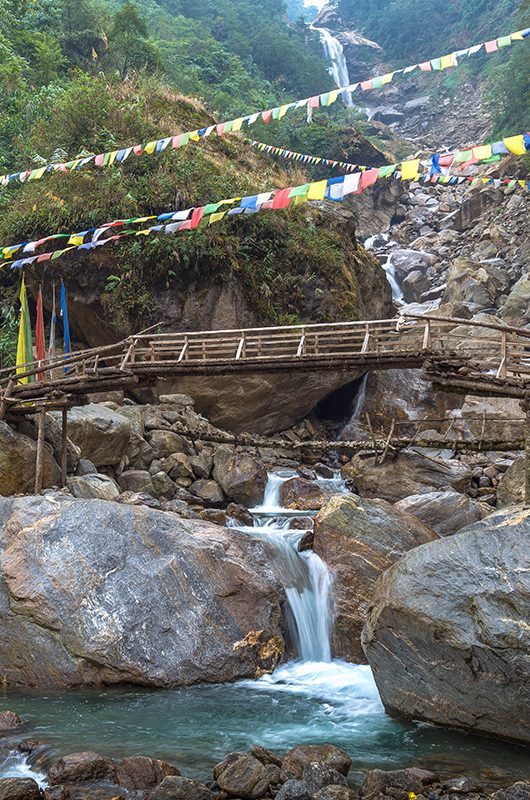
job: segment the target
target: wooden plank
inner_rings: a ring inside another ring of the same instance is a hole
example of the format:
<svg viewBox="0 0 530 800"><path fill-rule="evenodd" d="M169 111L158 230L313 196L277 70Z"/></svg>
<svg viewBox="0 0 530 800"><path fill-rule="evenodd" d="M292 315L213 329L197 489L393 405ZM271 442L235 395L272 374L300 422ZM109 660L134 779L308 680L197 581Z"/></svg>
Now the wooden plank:
<svg viewBox="0 0 530 800"><path fill-rule="evenodd" d="M45 420L46 412L42 409L38 415L38 429L36 455L35 480L35 494L40 494L43 487L44 461Z"/></svg>

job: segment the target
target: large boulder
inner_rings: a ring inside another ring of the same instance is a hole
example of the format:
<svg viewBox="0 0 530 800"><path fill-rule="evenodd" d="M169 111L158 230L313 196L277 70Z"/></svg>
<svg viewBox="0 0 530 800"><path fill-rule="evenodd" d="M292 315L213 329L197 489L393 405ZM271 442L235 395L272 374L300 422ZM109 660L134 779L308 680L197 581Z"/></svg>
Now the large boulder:
<svg viewBox="0 0 530 800"><path fill-rule="evenodd" d="M267 479L267 474L265 468L261 462L245 454L237 453L229 446L221 446L215 451L213 477L228 498L237 503L249 507L257 505L262 499Z"/></svg>
<svg viewBox="0 0 530 800"><path fill-rule="evenodd" d="M457 536L426 544L413 550L381 576L375 588L374 601L363 632L363 645L386 710L391 714L530 744L530 560L528 546L530 531L530 511L506 511L500 511L460 532Z"/></svg>
<svg viewBox="0 0 530 800"><path fill-rule="evenodd" d="M406 513L414 515L425 523L440 536L448 536L456 533L463 528L486 517L492 512L492 508L486 504L473 500L468 496L452 490L411 495L396 503L395 508Z"/></svg>
<svg viewBox="0 0 530 800"><path fill-rule="evenodd" d="M476 310L480 310L495 307L500 297L507 290L509 283L505 271L495 264L484 262L478 263L468 258L461 257L454 259L446 277L446 287L443 297L442 303L463 302L471 303Z"/></svg>
<svg viewBox="0 0 530 800"><path fill-rule="evenodd" d="M514 326L527 327L530 319L530 277L526 274L513 286L507 298L501 308L500 315L502 319L506 324Z"/></svg>
<svg viewBox="0 0 530 800"><path fill-rule="evenodd" d="M526 459L523 454L513 461L501 479L497 488L497 507L502 508L507 506L523 504L525 492L525 475Z"/></svg>
<svg viewBox="0 0 530 800"><path fill-rule="evenodd" d="M327 563L334 574L334 629L332 643L334 655L358 663L366 661L361 644L361 631L373 596L374 586L380 575L410 549L437 538L431 530L416 518L397 510L385 501L361 499L352 495L340 495L332 498L315 517L314 551Z"/></svg>
<svg viewBox="0 0 530 800"><path fill-rule="evenodd" d="M109 476L97 473L92 474L69 477L67 483L69 490L74 497L81 499L89 499L112 500L116 499L120 493L120 488L114 480Z"/></svg>
<svg viewBox="0 0 530 800"><path fill-rule="evenodd" d="M395 459L376 465L373 458L363 459L356 456L342 468L343 477L351 481L362 495L373 498L378 497L393 503L411 495L430 490L452 488L458 491L465 491L471 477L471 470L461 462L455 459L442 458L415 448L409 448L401 451Z"/></svg>
<svg viewBox="0 0 530 800"><path fill-rule="evenodd" d="M77 500L63 495L0 499L1 564L0 595L0 661L6 685L71 686L131 683L148 686L168 686L208 681L217 683L260 674L274 667L282 655L281 614L283 594L269 566L270 558L266 545L241 532L147 508L93 500Z"/></svg>
<svg viewBox="0 0 530 800"><path fill-rule="evenodd" d="M6 496L33 491L35 482L36 444L31 438L13 431L4 421L0 421L0 495ZM60 470L47 444L44 453L44 488L60 484Z"/></svg>
<svg viewBox="0 0 530 800"><path fill-rule="evenodd" d="M118 464L125 452L131 436L132 428L131 421L126 417L104 405L90 404L85 406L75 407L69 410L67 429L69 438L80 449L81 457L90 460L97 466L108 466ZM54 416L60 412L52 412Z"/></svg>
<svg viewBox="0 0 530 800"><path fill-rule="evenodd" d="M297 476L289 479L282 484L280 488L280 506L295 510L319 510L330 499L333 494L333 490L326 486L322 486L318 482L302 478Z"/></svg>

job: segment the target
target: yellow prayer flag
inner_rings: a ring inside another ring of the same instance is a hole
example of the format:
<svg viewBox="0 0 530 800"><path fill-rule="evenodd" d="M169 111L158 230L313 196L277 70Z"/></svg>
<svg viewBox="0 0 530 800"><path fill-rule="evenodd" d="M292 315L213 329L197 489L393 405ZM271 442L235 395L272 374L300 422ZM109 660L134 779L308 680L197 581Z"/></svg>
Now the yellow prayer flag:
<svg viewBox="0 0 530 800"><path fill-rule="evenodd" d="M68 244L77 246L83 244L84 242L84 236L82 235L77 235L73 234L75 235L70 236L68 240Z"/></svg>
<svg viewBox="0 0 530 800"><path fill-rule="evenodd" d="M234 132L240 131L242 127L243 122L243 118L239 118L239 119L234 120L232 130Z"/></svg>
<svg viewBox="0 0 530 800"><path fill-rule="evenodd" d="M524 37L522 33L522 31L518 31L511 34L510 37L513 41L524 41Z"/></svg>
<svg viewBox="0 0 530 800"><path fill-rule="evenodd" d="M25 373L29 367L25 366L31 359L31 352L28 353L28 337L27 333L29 324L28 313L28 309L25 284L24 277L22 277L21 287L19 296L21 307L17 346L16 363L17 364L16 371L17 375ZM28 384L28 377L18 379L20 384Z"/></svg>
<svg viewBox="0 0 530 800"><path fill-rule="evenodd" d="M478 160L484 160L488 159L492 157L492 149L491 145L484 145L473 148L473 156Z"/></svg>
<svg viewBox="0 0 530 800"><path fill-rule="evenodd" d="M419 170L420 160L418 159L403 162L401 165L402 176L402 180L416 180L419 175L418 168Z"/></svg>
<svg viewBox="0 0 530 800"><path fill-rule="evenodd" d="M328 105L330 105L334 103L337 99L339 94L339 90L334 90L330 92L329 91L328 100Z"/></svg>
<svg viewBox="0 0 530 800"><path fill-rule="evenodd" d="M157 141L151 141L144 146L144 152L148 154L152 154L154 151L156 147L157 143Z"/></svg>
<svg viewBox="0 0 530 800"><path fill-rule="evenodd" d="M93 60L97 60L98 58L98 54L94 47L92 47L92 56Z"/></svg>
<svg viewBox="0 0 530 800"><path fill-rule="evenodd" d="M281 119L286 113L289 107L289 105L288 104L280 106L278 115L278 119Z"/></svg>
<svg viewBox="0 0 530 800"><path fill-rule="evenodd" d="M385 85L391 82L393 78L394 73L390 73L385 75L381 78L382 85Z"/></svg>
<svg viewBox="0 0 530 800"><path fill-rule="evenodd" d="M510 152L518 156L526 154L526 150L524 144L524 140L523 135L515 136L503 139L504 144Z"/></svg>
<svg viewBox="0 0 530 800"><path fill-rule="evenodd" d="M200 137L197 130L189 134L189 138L193 141L200 141Z"/></svg>
<svg viewBox="0 0 530 800"><path fill-rule="evenodd" d="M455 62L453 53L448 55L442 56L440 62L440 66L441 70L447 69L455 66Z"/></svg>
<svg viewBox="0 0 530 800"><path fill-rule="evenodd" d="M209 216L209 223L210 225L216 222L221 220L225 217L227 212L223 211L224 212L218 212L214 213Z"/></svg>
<svg viewBox="0 0 530 800"><path fill-rule="evenodd" d="M327 187L327 180L322 180L322 181L311 183L307 195L307 200L324 200Z"/></svg>

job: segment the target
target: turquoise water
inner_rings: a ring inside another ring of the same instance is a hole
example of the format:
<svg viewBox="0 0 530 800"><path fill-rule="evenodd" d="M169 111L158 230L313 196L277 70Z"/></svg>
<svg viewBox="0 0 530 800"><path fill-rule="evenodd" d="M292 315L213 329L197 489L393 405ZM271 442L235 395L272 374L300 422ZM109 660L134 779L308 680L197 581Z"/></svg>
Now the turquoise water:
<svg viewBox="0 0 530 800"><path fill-rule="evenodd" d="M298 744L330 742L345 748L353 758L353 772L361 773L372 768L392 769L418 765L452 776L465 773L493 782L505 782L530 777L530 753L524 749L420 725L405 725L384 715L369 668L337 662L325 663L297 662L280 667L271 677L230 685L202 686L165 690L112 689L70 692L4 692L0 706L17 712L28 724L24 735L50 744L55 755L90 749L118 758L126 755L144 754L165 759L178 765L186 775L207 779L211 777L211 767L232 750L244 750L256 742L281 753Z"/></svg>

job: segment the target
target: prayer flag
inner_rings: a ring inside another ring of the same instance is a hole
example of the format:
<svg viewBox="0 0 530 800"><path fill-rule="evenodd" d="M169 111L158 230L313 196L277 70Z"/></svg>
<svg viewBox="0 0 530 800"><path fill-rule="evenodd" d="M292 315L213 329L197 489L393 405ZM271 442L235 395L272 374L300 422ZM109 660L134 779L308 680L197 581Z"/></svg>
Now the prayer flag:
<svg viewBox="0 0 530 800"><path fill-rule="evenodd" d="M472 148L473 157L479 161L484 160L491 158L492 154L492 149L491 145L484 145L480 146Z"/></svg>
<svg viewBox="0 0 530 800"><path fill-rule="evenodd" d="M425 71L432 71L432 66L430 60L426 62L420 63L419 66L420 70Z"/></svg>
<svg viewBox="0 0 530 800"><path fill-rule="evenodd" d="M419 176L419 172L420 160L418 159L403 162L401 166L402 176L402 180L417 180Z"/></svg>
<svg viewBox="0 0 530 800"><path fill-rule="evenodd" d="M275 196L272 203L272 209L283 209L288 207L290 202L289 195L291 191L292 187L278 191Z"/></svg>
<svg viewBox="0 0 530 800"><path fill-rule="evenodd" d="M327 186L327 180L321 180L323 181L315 182L310 184L307 196L307 200L323 200L325 197Z"/></svg>
<svg viewBox="0 0 530 800"><path fill-rule="evenodd" d="M499 37L497 41L499 49L500 48L501 48L512 45L511 44L512 40L511 36L502 36L504 37Z"/></svg>
<svg viewBox="0 0 530 800"><path fill-rule="evenodd" d="M526 151L523 135L515 136L503 139L503 143L509 151L509 152L519 156L521 155L525 155Z"/></svg>
<svg viewBox="0 0 530 800"><path fill-rule="evenodd" d="M362 90L367 91L372 89L373 85L373 84L372 80L368 80L367 81L363 81L360 85Z"/></svg>
<svg viewBox="0 0 530 800"><path fill-rule="evenodd" d="M379 175L379 169L375 168L368 170L364 171L361 176L361 191L363 191L377 182Z"/></svg>
<svg viewBox="0 0 530 800"><path fill-rule="evenodd" d="M50 332L49 344L48 351L48 356L51 360L55 358L55 335L57 319L56 312L56 305L55 284L53 284L52 290L53 294L52 315L51 319Z"/></svg>
<svg viewBox="0 0 530 800"><path fill-rule="evenodd" d="M42 289L43 288L39 287L36 312L37 310L36 331L36 355L39 368L46 357L45 343L44 322L43 312ZM38 380L45 380L45 372L39 372L37 376Z"/></svg>
<svg viewBox="0 0 530 800"><path fill-rule="evenodd" d="M498 49L497 40L494 39L485 43L485 49L487 53L492 53L497 51Z"/></svg>
<svg viewBox="0 0 530 800"><path fill-rule="evenodd" d="M17 366L16 371L17 374L22 374L29 370L32 359L32 345L31 326L24 276L22 278L20 293L19 297L21 306L17 348L16 362ZM22 384L26 384L32 380L32 378L24 377L17 381Z"/></svg>
<svg viewBox="0 0 530 800"><path fill-rule="evenodd" d="M63 343L64 341L63 349L65 354L69 354L71 351L71 343L67 303L67 295L63 280L61 280L60 303L61 315L63 319ZM65 367L64 370L65 374L69 371L69 367Z"/></svg>

